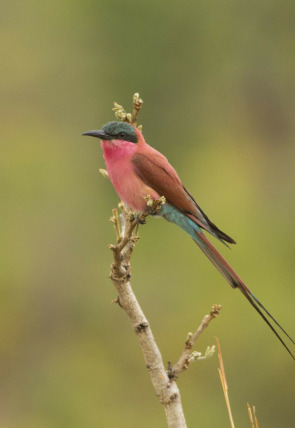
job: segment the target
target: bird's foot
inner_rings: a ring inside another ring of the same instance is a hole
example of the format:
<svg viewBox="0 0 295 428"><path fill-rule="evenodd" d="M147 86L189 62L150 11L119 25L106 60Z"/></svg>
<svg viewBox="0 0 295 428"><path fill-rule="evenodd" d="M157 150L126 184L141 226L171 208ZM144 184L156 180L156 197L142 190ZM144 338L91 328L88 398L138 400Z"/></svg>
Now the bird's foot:
<svg viewBox="0 0 295 428"><path fill-rule="evenodd" d="M140 214L136 214L135 218L137 223L142 225L146 223L146 218L148 214L149 213L138 213Z"/></svg>
<svg viewBox="0 0 295 428"><path fill-rule="evenodd" d="M152 199L148 194L145 198L147 201L147 207L146 211L139 213L138 212L135 216L136 222L139 224L145 224L146 222L146 217L150 215L153 216L159 215L162 206L166 201L166 200L163 196L158 199Z"/></svg>

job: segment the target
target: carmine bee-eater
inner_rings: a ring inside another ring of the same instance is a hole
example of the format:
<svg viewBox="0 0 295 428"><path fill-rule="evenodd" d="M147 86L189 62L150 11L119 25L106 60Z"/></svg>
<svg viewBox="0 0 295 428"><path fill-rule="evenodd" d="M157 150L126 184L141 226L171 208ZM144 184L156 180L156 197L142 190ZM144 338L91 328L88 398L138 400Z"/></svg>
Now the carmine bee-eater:
<svg viewBox="0 0 295 428"><path fill-rule="evenodd" d="M166 157L146 143L142 133L135 127L128 123L113 121L104 125L101 130L88 131L82 134L99 138L103 149L105 162L109 177L115 189L122 201L138 213L147 211L147 203L145 197L149 194L151 199L158 199L163 195L166 200L158 214L170 222L174 223L186 232L211 261L233 288L238 288L264 320L294 359L295 357L268 319L267 315L295 345L295 343L286 332L255 296L225 260L203 233L202 229L208 232L223 243L235 244L234 240L219 229L209 219L183 184L174 168L170 165Z"/></svg>

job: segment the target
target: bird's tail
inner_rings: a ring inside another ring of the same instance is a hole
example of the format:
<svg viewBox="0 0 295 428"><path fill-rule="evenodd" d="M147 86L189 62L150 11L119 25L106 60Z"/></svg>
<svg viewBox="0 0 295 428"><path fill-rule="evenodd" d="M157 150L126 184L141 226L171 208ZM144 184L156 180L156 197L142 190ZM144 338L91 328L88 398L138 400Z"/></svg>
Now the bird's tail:
<svg viewBox="0 0 295 428"><path fill-rule="evenodd" d="M212 244L201 231L195 230L195 232L197 235L197 239L194 239L198 246L211 261L233 288L238 288L242 292L249 302L259 314L267 324L276 336L292 357L295 361L295 357L277 331L271 323L267 317L269 317L279 328L288 338L294 345L295 343L294 341L264 306L255 296L231 267Z"/></svg>

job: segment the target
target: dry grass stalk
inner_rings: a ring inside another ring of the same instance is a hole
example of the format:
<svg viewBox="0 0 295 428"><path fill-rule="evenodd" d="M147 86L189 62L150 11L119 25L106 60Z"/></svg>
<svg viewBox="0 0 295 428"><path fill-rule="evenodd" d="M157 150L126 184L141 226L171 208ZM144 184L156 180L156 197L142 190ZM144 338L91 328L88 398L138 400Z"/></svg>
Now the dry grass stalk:
<svg viewBox="0 0 295 428"><path fill-rule="evenodd" d="M250 405L247 402L248 413L251 425L251 428L259 428L258 421L256 415L255 406L253 406L253 413L252 415L252 410Z"/></svg>
<svg viewBox="0 0 295 428"><path fill-rule="evenodd" d="M217 336L216 338L217 348L220 367L218 369L222 386L225 399L229 417L231 428L234 428L234 423L230 406L228 391L228 387L227 385L224 367L221 351L219 343Z"/></svg>

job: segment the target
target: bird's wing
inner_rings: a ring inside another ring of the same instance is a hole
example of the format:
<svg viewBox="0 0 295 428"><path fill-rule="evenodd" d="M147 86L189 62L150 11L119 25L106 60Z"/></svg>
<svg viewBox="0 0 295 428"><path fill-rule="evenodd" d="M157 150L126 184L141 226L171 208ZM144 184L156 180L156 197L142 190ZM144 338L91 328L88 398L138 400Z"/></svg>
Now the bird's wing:
<svg viewBox="0 0 295 428"><path fill-rule="evenodd" d="M211 233L220 240L229 242L230 243L235 243L235 241L216 227L209 219L196 202L192 196L183 185L177 173L164 156L155 150L150 153L149 152L137 153L133 156L132 161L136 174L140 177L142 181L155 190L161 195L165 197L167 202L171 204L184 213L194 221L201 227Z"/></svg>

